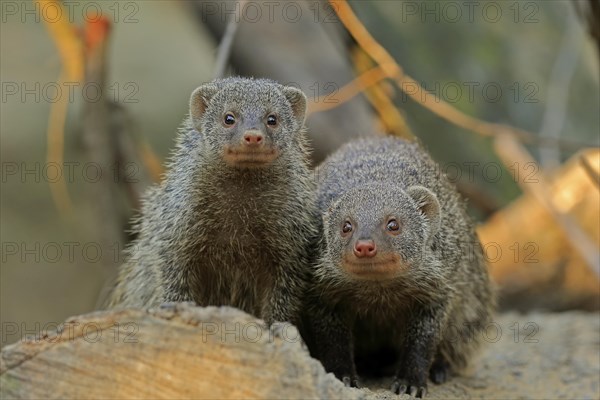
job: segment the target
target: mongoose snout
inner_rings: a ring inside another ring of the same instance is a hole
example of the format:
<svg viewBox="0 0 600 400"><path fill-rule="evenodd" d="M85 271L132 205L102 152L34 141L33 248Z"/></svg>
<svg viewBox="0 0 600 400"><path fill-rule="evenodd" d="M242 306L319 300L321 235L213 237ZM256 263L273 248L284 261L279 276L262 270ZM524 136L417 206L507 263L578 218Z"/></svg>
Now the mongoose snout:
<svg viewBox="0 0 600 400"><path fill-rule="evenodd" d="M362 238L348 245L351 249L347 248L345 257L343 257L342 267L353 279L382 281L395 278L402 269L402 265L399 261L399 257L382 244L382 250L378 251L377 240L370 238Z"/></svg>
<svg viewBox="0 0 600 400"><path fill-rule="evenodd" d="M230 165L240 167L244 167L248 168L266 166L273 162L278 157L278 153L271 140L265 139L265 134L259 129L249 129L245 130L238 144L234 143L225 146L226 150L224 156L225 161Z"/></svg>
<svg viewBox="0 0 600 400"><path fill-rule="evenodd" d="M252 124L253 128L247 129L241 125L238 129L243 133L237 143L235 140L225 146L224 160L230 165L243 168L262 167L271 164L279 155L273 141L269 139L267 134L260 129L255 127L258 124ZM236 130L234 125L231 130Z"/></svg>
<svg viewBox="0 0 600 400"><path fill-rule="evenodd" d="M244 133L244 134L242 143L250 148L256 148L261 146L264 145L263 135L260 131L256 130L249 130Z"/></svg>
<svg viewBox="0 0 600 400"><path fill-rule="evenodd" d="M357 240L354 245L353 251L355 256L359 258L372 258L376 256L377 252L377 247L374 241L370 239L366 240Z"/></svg>

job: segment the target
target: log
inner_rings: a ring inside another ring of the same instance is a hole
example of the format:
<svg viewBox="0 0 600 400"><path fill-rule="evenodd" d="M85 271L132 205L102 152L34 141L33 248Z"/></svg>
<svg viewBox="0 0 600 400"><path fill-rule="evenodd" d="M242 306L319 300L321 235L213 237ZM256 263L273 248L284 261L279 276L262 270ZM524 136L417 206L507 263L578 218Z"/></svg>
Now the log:
<svg viewBox="0 0 600 400"><path fill-rule="evenodd" d="M145 398L280 398L309 398L342 397L343 385L331 376L326 376L318 363L310 359L300 343L297 330L292 326L273 332L265 329L262 322L238 310L225 307L198 308L183 304L146 311L130 310L94 313L66 320L63 330L24 341L3 351L0 372L2 387L2 398L106 399Z"/></svg>
<svg viewBox="0 0 600 400"><path fill-rule="evenodd" d="M566 233L548 211L530 194L525 194L512 203L491 216L477 231L486 254L491 275L500 288L501 304L507 308L529 310L535 307L559 311L574 308L593 310L600 310L600 283L598 275L570 243ZM575 155L552 176L552 185L548 190L553 206L570 217L598 248L600 244L600 194L598 183L600 172L600 149L589 149ZM521 166L519 179L536 181L535 169Z"/></svg>
<svg viewBox="0 0 600 400"><path fill-rule="evenodd" d="M368 387L359 389L347 388L331 374L326 374L319 362L310 357L292 325L282 325L270 330L263 327L263 322L233 308L225 307L202 308L183 303L147 310L132 309L97 312L68 319L58 331L41 334L6 347L2 350L0 362L0 398L5 399L49 398L54 399L144 399L231 398L374 399L408 398L408 394L397 398L387 390L392 377L366 382ZM558 314L502 314L490 326L483 341L488 343L470 370L442 385L430 385L429 398L599 398L600 394L598 375L600 371L599 343L600 323L596 314L571 312Z"/></svg>

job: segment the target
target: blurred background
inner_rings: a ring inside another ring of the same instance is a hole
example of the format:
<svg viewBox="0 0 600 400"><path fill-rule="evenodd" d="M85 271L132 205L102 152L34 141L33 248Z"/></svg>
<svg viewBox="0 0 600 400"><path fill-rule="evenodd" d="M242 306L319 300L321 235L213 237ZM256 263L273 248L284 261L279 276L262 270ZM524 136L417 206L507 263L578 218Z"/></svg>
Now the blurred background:
<svg viewBox="0 0 600 400"><path fill-rule="evenodd" d="M356 41L326 1L311 0L276 2L194 1L68 1L1 1L0 76L2 91L0 115L2 178L0 200L1 224L0 315L3 345L62 322L66 317L95 310L122 260L121 251L131 238L127 231L145 187L159 181L180 124L188 112L188 98L195 87L214 78L221 64L225 75L266 77L303 88L310 102L307 124L314 149L314 164L352 137L384 133L420 140L468 201L470 212L479 224L479 233L492 274L501 291L501 310L559 310L580 309L595 312L600 308L599 211L600 168L599 7L597 1L482 1L478 2L410 1L349 1L350 6L365 27L424 92L385 77L365 47ZM444 105L486 122L485 129L468 129L445 118ZM504 125L527 131L503 140Z"/></svg>

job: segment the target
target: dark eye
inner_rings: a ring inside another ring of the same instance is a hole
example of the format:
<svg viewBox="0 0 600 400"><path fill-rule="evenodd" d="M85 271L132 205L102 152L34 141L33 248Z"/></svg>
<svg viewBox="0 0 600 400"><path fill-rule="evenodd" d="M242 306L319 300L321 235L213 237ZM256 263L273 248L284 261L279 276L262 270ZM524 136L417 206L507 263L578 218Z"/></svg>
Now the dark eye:
<svg viewBox="0 0 600 400"><path fill-rule="evenodd" d="M267 118L267 125L274 126L276 126L278 121L275 115L269 115Z"/></svg>
<svg viewBox="0 0 600 400"><path fill-rule="evenodd" d="M350 221L345 221L342 227L342 232L343 234L347 234L352 231L353 227Z"/></svg>
<svg viewBox="0 0 600 400"><path fill-rule="evenodd" d="M399 224L396 219L390 219L387 224L387 227L388 231L395 232L397 232L398 231L400 227Z"/></svg>
<svg viewBox="0 0 600 400"><path fill-rule="evenodd" d="M227 125L231 125L235 124L235 117L233 114L229 113L227 113L224 117L224 123Z"/></svg>

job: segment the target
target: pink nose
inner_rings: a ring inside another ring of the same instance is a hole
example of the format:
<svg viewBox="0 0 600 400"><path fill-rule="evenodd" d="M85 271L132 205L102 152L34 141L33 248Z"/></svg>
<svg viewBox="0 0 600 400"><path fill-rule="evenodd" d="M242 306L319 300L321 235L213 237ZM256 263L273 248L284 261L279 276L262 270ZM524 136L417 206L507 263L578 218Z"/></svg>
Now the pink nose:
<svg viewBox="0 0 600 400"><path fill-rule="evenodd" d="M359 258L369 258L374 257L377 253L377 249L374 240L359 240L355 243L353 251L355 256Z"/></svg>
<svg viewBox="0 0 600 400"><path fill-rule="evenodd" d="M246 132L243 137L245 145L254 146L261 144L263 140L263 138L262 134L253 132Z"/></svg>

